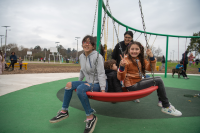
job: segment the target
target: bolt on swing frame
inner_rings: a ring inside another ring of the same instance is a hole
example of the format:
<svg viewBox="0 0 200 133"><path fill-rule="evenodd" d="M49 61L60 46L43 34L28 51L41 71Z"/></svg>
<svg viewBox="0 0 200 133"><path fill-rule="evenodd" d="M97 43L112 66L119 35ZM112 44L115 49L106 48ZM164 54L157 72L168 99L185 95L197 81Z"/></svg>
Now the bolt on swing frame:
<svg viewBox="0 0 200 133"><path fill-rule="evenodd" d="M112 16L108 10L107 10L105 5L103 1L104 0L99 0L98 3L98 13L97 28L97 43L96 41L97 45L96 49L99 53L101 51L98 49L100 44L99 45L100 40L101 30L102 12L102 7L104 10L105 12L106 10L107 15L111 18L117 23L122 26L126 28L126 30L127 32L129 28L130 29L141 33L144 33L144 31L139 30L128 26L122 23ZM165 79L167 76L167 68L168 52L168 47L169 37L187 38L200 38L200 36L183 36L175 35L161 34L149 32L146 32L146 34L153 35L162 36L166 36L166 54L165 69Z"/></svg>

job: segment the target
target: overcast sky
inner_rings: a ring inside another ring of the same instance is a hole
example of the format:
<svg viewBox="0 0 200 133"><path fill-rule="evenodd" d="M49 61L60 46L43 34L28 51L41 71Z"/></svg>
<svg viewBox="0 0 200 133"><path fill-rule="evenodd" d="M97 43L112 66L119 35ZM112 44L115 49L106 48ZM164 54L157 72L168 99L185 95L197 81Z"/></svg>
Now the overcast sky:
<svg viewBox="0 0 200 133"><path fill-rule="evenodd" d="M66 48L77 48L77 42L74 37L80 37L79 42L79 51L82 50L81 43L82 38L87 34L91 35L94 18L96 4L96 0L23 0L0 0L0 26L10 26L8 32L7 44L11 43L15 43L19 46L23 46L27 48L33 48L38 45L48 49L56 46L55 42L58 42ZM146 31L155 33L186 36L192 36L194 32L200 31L200 0L141 0L144 18L146 27ZM123 23L131 27L141 30L143 30L141 17L138 0L109 0L109 4L114 17ZM170 55L174 49L174 59L178 59L178 38L169 38L169 51L168 59L170 59ZM155 47L161 47L163 55L166 55L166 37L158 36L154 44ZM113 27L111 19L109 19L108 29L108 48L113 48ZM185 44L189 46L190 39L181 38L179 40L179 60L181 55L185 50ZM139 33L135 33L134 40L138 37L137 41L139 41L146 46L143 33L138 39ZM123 35L126 29L119 25L119 37L120 41L123 41ZM149 41L150 46L154 43L155 36L152 35ZM0 27L0 35L5 35L5 27ZM96 35L97 30L96 21L95 26L94 35ZM114 36L114 44L117 44L116 36ZM6 43L3 37L3 45ZM118 31L118 24L116 24L117 29ZM173 54L171 54L171 58L173 58ZM102 41L104 43L104 37Z"/></svg>

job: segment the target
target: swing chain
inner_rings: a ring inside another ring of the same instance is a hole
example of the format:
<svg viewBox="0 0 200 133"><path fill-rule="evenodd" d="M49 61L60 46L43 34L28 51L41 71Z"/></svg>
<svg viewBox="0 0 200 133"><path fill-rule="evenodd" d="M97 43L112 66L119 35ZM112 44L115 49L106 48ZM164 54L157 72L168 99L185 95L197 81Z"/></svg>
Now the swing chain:
<svg viewBox="0 0 200 133"><path fill-rule="evenodd" d="M147 50L149 47L147 39L146 29L144 20L144 16L142 12L142 6L140 0L139 1L139 5L141 13L142 22L143 26L145 39L146 40L146 44Z"/></svg>
<svg viewBox="0 0 200 133"><path fill-rule="evenodd" d="M101 40L103 35L104 26L106 18L106 14L107 10L105 10L104 13L103 22L101 32L99 44L98 51L100 51L101 44ZM97 67L99 55L99 52L97 52L97 58L95 62L95 67L94 71L93 80L91 91L92 92L93 92L94 84L95 75L97 71ZM106 7L108 5L108 0L107 0ZM107 9L108 8L106 8L106 9ZM98 74L98 73L97 72L97 74Z"/></svg>
<svg viewBox="0 0 200 133"><path fill-rule="evenodd" d="M94 28L95 23L96 15L97 10L98 0L97 0L96 5L96 7L95 12L93 25L92 32L91 36L93 36Z"/></svg>
<svg viewBox="0 0 200 133"><path fill-rule="evenodd" d="M114 19L109 5L108 4L108 8L112 17L112 20L115 31L116 35L119 45L120 48L119 48L122 54L123 57L123 52L121 47L121 43L120 43L119 39L116 28Z"/></svg>
<svg viewBox="0 0 200 133"><path fill-rule="evenodd" d="M145 30L146 30L144 19L144 16L142 12L142 8L140 0L139 1L139 5L141 13L142 22L143 26L145 39L146 41L146 46L148 50L149 48L148 42L147 39L147 35ZM149 58L151 70L151 73L153 77L154 87L156 84L154 76L154 73L152 67L151 61L150 60L150 56Z"/></svg>

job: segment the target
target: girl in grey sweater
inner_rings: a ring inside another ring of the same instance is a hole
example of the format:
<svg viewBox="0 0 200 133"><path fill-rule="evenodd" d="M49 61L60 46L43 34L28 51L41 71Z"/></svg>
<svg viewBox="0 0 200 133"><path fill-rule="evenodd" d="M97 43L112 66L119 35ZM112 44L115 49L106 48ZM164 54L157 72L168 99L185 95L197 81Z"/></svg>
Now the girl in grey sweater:
<svg viewBox="0 0 200 133"><path fill-rule="evenodd" d="M84 131L84 133L94 132L93 131L94 129L97 121L97 117L94 115L95 111L95 110L90 107L90 105L88 97L86 93L87 91L91 91L92 84L94 79L94 86L93 91L101 92L104 93L107 89L106 79L107 79L104 68L104 61L103 57L99 54L99 57L97 61L97 56L98 54L94 47L96 46L95 39L91 36L88 35L83 38L82 42L82 46L84 51L79 57L81 68L80 72L79 81L68 82L66 85L65 90L64 98L62 108L62 110L58 112L58 115L50 120L51 123L55 123L67 118L69 116L68 109L69 105L72 95L73 90L77 89L77 94L81 102L86 114L86 120L83 122L86 122L86 127ZM97 63L96 73L95 70L95 65L96 59L98 64ZM85 77L85 81L81 81L84 79ZM95 77L93 78L93 77L95 73Z"/></svg>

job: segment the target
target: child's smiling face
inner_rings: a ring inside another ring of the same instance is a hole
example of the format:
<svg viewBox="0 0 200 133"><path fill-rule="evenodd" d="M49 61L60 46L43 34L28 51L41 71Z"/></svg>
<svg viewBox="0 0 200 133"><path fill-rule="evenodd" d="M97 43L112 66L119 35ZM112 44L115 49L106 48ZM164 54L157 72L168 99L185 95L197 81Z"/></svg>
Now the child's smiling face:
<svg viewBox="0 0 200 133"><path fill-rule="evenodd" d="M137 57L140 53L141 52L139 46L137 44L133 44L133 46L132 44L129 50L129 54L130 52L131 57Z"/></svg>

